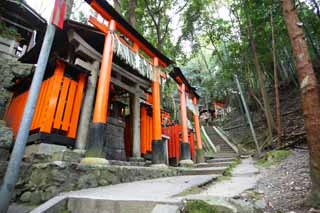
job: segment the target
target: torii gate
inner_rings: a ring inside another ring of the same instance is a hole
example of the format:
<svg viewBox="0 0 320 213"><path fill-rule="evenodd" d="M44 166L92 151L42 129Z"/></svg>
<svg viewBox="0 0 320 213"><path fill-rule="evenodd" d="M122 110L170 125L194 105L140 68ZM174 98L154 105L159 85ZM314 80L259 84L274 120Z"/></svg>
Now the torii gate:
<svg viewBox="0 0 320 213"><path fill-rule="evenodd" d="M133 46L129 47L134 51L142 50L151 60L150 62L153 66L152 97L153 112L152 147L152 160L154 164L161 164L165 162L165 145L162 140L161 129L160 91L160 67L164 68L173 62L155 48L138 33L135 29L130 26L124 18L115 11L113 7L104 0L86 0L87 3L105 19L108 21L108 25L103 24L92 18L89 20L93 25L105 34L105 40L99 80L97 90L93 116L93 124L91 128L91 141L87 153L87 157L99 157L104 143L104 129L107 121L108 103L110 82L113 54L113 38L115 31L119 32L129 40L132 42Z"/></svg>
<svg viewBox="0 0 320 213"><path fill-rule="evenodd" d="M196 155L196 162L199 163L204 162L200 129L198 104L198 100L200 97L195 90L189 83L179 68L175 66L174 71L170 72L170 76L177 82L180 96L180 102L181 122L182 132L181 155L181 160L191 160L190 153L190 145L188 140L187 111L188 107L193 113L195 127L197 144ZM192 103L187 101L187 97L191 98Z"/></svg>

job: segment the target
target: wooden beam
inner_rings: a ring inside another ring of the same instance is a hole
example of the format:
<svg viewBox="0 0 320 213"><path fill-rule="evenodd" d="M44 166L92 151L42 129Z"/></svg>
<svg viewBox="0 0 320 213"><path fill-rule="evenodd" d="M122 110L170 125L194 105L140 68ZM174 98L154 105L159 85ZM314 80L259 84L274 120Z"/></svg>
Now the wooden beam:
<svg viewBox="0 0 320 213"><path fill-rule="evenodd" d="M79 35L75 32L75 31L72 30L68 31L68 36L69 42L74 43L75 43L76 47L75 52L80 55L87 57L91 61L101 61L102 55L91 46ZM144 89L146 90L150 88L152 83L152 82L136 75L132 73L121 67L113 62L112 65L112 71L116 73L117 73L117 75L123 76L130 79L134 82L138 84Z"/></svg>
<svg viewBox="0 0 320 213"><path fill-rule="evenodd" d="M129 92L129 93L138 95L139 97L144 96L144 94L143 90L140 89L135 86L130 86L127 84L116 78L112 76L111 77L111 82L117 86L122 87L120 88L124 89Z"/></svg>

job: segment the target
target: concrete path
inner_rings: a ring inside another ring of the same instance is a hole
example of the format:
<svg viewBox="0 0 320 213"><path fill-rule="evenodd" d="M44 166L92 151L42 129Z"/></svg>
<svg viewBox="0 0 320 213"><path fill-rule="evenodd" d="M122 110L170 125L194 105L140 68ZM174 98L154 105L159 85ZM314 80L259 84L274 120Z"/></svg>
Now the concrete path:
<svg viewBox="0 0 320 213"><path fill-rule="evenodd" d="M75 198L103 199L106 200L129 200L158 201L166 201L175 202L180 201L180 198L171 199L173 198L170 198L180 193L189 188L199 186L215 180L217 176L213 175L200 175L196 176L181 176L164 178L141 181L134 182L114 185L103 187L94 188L77 191L66 193L64 195Z"/></svg>
<svg viewBox="0 0 320 213"><path fill-rule="evenodd" d="M141 213L158 212L176 212L180 205L183 198L174 196L188 189L206 184L217 179L217 175L199 175L197 176L182 176L163 178L113 185L104 187L100 187L64 193L51 199L30 212L32 213L38 213L46 211L57 205L67 199L68 201L68 209L74 212L87 212L98 213L102 212L115 213L133 213L137 212Z"/></svg>
<svg viewBox="0 0 320 213"><path fill-rule="evenodd" d="M212 185L207 190L203 191L200 195L206 195L224 197L232 197L240 194L244 191L254 187L260 177L259 173L259 169L254 165L254 161L250 158L246 159L243 159L239 165L233 170L231 179L222 181Z"/></svg>

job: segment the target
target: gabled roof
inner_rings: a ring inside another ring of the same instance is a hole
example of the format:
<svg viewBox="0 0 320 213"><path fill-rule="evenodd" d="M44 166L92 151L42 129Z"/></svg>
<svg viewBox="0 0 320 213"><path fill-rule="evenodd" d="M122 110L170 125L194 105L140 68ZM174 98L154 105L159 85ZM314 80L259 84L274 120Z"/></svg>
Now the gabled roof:
<svg viewBox="0 0 320 213"><path fill-rule="evenodd" d="M196 89L197 88L192 87L188 81L183 74L180 68L178 67L174 67L173 71L172 71L168 74L179 84L183 84L181 83L185 84L186 87L188 92L189 92L199 99L201 97L197 94Z"/></svg>
<svg viewBox="0 0 320 213"><path fill-rule="evenodd" d="M46 20L32 8L23 0L1 0L0 3L1 11L0 16L0 20L4 21L8 26L13 26L17 29L19 33L24 39L21 43L27 43L30 41L27 38L31 37L33 31L35 30L40 34L44 34L47 24Z"/></svg>
<svg viewBox="0 0 320 213"><path fill-rule="evenodd" d="M105 18L109 21L109 20L113 19L122 26L123 26L124 30L123 28L122 30L126 31L132 35L134 39L130 38L128 38L132 40L136 39L141 43L154 54L154 57L158 57L160 61L162 61L168 65L175 63L157 49L150 43L138 32L114 9L107 1L108 0L84 0L89 4L94 3L99 5L104 11L106 13L102 16Z"/></svg>

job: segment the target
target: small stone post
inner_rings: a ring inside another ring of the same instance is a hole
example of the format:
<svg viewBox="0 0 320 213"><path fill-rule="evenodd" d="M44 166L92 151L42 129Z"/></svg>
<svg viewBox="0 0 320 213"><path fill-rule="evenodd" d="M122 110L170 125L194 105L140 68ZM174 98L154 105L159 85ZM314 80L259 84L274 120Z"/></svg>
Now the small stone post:
<svg viewBox="0 0 320 213"><path fill-rule="evenodd" d="M136 94L133 94L132 97L132 103L131 103L133 107L132 106L133 110L133 155L131 159L129 160L142 160L141 156L140 143L140 96Z"/></svg>
<svg viewBox="0 0 320 213"><path fill-rule="evenodd" d="M90 125L91 116L93 108L94 103L96 86L98 77L99 67L99 61L95 61L91 66L91 74L88 78L87 82L86 91L83 103L79 124L77 137L76 144L76 149L85 150L87 142Z"/></svg>

